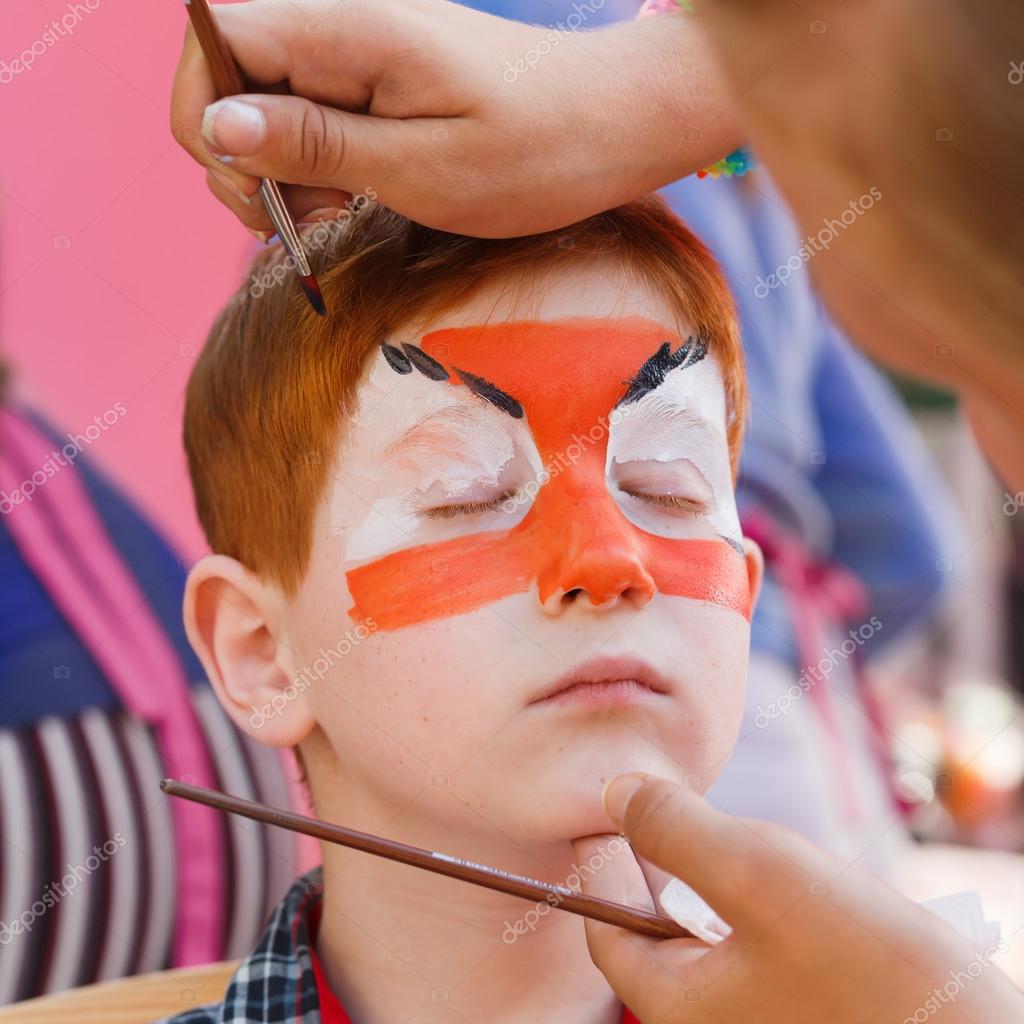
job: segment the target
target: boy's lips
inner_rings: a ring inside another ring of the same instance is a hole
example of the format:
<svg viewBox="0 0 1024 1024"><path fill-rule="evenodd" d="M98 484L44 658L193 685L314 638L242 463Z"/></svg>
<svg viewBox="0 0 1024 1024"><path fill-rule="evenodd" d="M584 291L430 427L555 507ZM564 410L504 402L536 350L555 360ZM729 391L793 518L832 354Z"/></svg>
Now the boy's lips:
<svg viewBox="0 0 1024 1024"><path fill-rule="evenodd" d="M577 702L604 706L628 703L651 694L670 694L673 688L669 680L641 658L627 657L604 657L589 659L560 676L530 700L528 704Z"/></svg>

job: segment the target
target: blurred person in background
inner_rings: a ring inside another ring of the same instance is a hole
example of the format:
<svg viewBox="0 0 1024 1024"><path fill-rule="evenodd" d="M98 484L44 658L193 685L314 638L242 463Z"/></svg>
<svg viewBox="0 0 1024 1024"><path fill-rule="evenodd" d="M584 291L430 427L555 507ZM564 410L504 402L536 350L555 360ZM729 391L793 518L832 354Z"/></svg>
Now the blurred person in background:
<svg viewBox="0 0 1024 1024"><path fill-rule="evenodd" d="M159 780L170 774L280 806L290 803L287 768L273 752L242 737L219 706L183 633L181 607L187 568L132 503L81 456L98 423L77 434L62 432L10 396L5 378L0 396L0 1005L97 981L230 957L252 946L268 911L286 890L298 863L293 835L163 796Z"/></svg>
<svg viewBox="0 0 1024 1024"><path fill-rule="evenodd" d="M766 555L766 576L753 620L746 714L737 747L708 798L730 813L784 823L825 848L885 873L905 836L888 753L891 739L866 677L866 662L916 626L925 625L940 603L944 578L938 567L959 535L958 517L945 485L894 388L842 336L814 291L807 268L779 274L804 241L765 171L756 170L740 177L687 178L662 190L667 201L713 252L727 274L740 314L751 400L737 490L744 531L758 541ZM524 22L584 30L638 15L639 0L583 4L560 0L469 0L464 6Z"/></svg>
<svg viewBox="0 0 1024 1024"><path fill-rule="evenodd" d="M765 296L758 285L801 248L794 223L762 170L742 178L686 179L663 192L724 265L740 311L751 396L751 414L737 487L743 527L762 544L766 557L766 581L754 620L746 718L735 752L710 796L732 813L782 822L843 857L858 858L883 873L906 832L898 826L902 810L888 753L892 737L869 682L870 661L914 629L926 626L940 607L948 575L939 571L945 557L962 548L958 515L945 484L894 387L851 346L825 311L805 269Z"/></svg>

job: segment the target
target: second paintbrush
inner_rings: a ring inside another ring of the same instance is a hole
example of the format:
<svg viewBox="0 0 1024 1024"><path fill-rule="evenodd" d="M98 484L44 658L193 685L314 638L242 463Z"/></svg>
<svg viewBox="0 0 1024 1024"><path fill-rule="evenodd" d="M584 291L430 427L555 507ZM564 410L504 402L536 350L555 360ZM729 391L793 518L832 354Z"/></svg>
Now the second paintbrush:
<svg viewBox="0 0 1024 1024"><path fill-rule="evenodd" d="M408 845L205 788L165 778L160 787L167 794L200 803L211 807L324 840L532 901L548 903L558 909L611 924L659 939L694 938L693 934L674 921L653 912L620 904L574 891L566 886L544 882L461 859L457 857Z"/></svg>
<svg viewBox="0 0 1024 1024"><path fill-rule="evenodd" d="M200 46L210 66L214 86L220 98L247 92L245 80L214 18L207 0L184 0ZM326 307L317 280L311 269L297 228L286 206L278 183L271 179L261 179L260 196L285 250L293 262L302 288L313 309L321 316L326 316Z"/></svg>

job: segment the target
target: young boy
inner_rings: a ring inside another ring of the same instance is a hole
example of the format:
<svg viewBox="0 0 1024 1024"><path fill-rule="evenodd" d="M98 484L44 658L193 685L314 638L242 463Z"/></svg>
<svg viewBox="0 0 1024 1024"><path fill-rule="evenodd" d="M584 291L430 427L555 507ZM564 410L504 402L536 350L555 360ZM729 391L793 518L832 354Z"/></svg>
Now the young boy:
<svg viewBox="0 0 1024 1024"><path fill-rule="evenodd" d="M740 345L730 295L708 252L659 201L651 197L549 235L481 241L424 229L380 208L364 209L339 226L314 262L331 316L313 316L291 279L272 273L280 251L267 252L217 322L190 380L184 434L198 509L213 552L190 575L185 605L187 631L224 705L240 727L261 742L299 749L319 817L503 869L568 885L578 879L571 840L613 830L599 800L604 780L638 769L707 789L729 754L741 715L751 607L761 578L760 553L741 537L732 489L746 399ZM581 918L334 846L323 846L323 867L298 880L218 1006L188 1011L178 1023L250 1021L611 1024L632 1020L588 956ZM655 894L667 879L644 866Z"/></svg>

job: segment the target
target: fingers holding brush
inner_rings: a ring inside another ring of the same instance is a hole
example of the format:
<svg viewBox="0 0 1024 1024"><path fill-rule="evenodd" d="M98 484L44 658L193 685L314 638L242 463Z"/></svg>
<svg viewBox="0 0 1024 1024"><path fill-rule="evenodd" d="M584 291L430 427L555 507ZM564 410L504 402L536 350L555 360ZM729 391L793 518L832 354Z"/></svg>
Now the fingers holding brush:
<svg viewBox="0 0 1024 1024"><path fill-rule="evenodd" d="M818 848L782 826L740 818L715 810L698 794L668 780L633 773L615 778L605 789L604 804L612 822L623 829L636 853L692 886L731 926L730 935L702 951L690 940L658 941L588 920L587 937L592 958L639 1020L673 1024L755 1021L765 1024L858 1024L916 1018L923 997L977 955L971 944L935 915L905 899L876 879ZM1006 976L993 969L961 991L955 1008L945 1007L933 1016L936 1023L964 1019L992 1021L1020 1020L1021 998ZM595 873L593 888L611 885L612 874Z"/></svg>
<svg viewBox="0 0 1024 1024"><path fill-rule="evenodd" d="M634 854L627 839L618 835L585 836L573 841L573 849L581 880L581 886L589 894L647 911L656 911L657 907L648 882L637 859Z"/></svg>
<svg viewBox="0 0 1024 1024"><path fill-rule="evenodd" d="M261 242L266 242L275 233L275 229L258 194L249 196L239 190L234 181L219 168L207 168L207 185L214 197L230 210L244 226ZM287 204L297 224L306 225L343 219L350 214L351 197L348 193L316 188L285 186L283 191Z"/></svg>
<svg viewBox="0 0 1024 1024"><path fill-rule="evenodd" d="M170 126L175 139L199 164L216 173L226 196L230 195L234 201L225 204L237 213L235 201L243 207L247 206L245 199L253 197L259 189L259 178L229 167L214 156L205 145L202 134L203 110L218 99L210 69L191 24L187 25L182 53L176 70L170 113ZM219 199L221 195L211 185L211 189Z"/></svg>
<svg viewBox="0 0 1024 1024"><path fill-rule="evenodd" d="M698 939L687 938L658 940L588 918L585 922L587 940L592 958L618 993L629 992L628 1005L642 1020L659 1021L683 998L690 982L687 973L689 966L708 954L710 948ZM647 875L625 837L607 835L577 839L573 845L583 890L588 895L647 910L657 910Z"/></svg>
<svg viewBox="0 0 1024 1024"><path fill-rule="evenodd" d="M206 173L207 184L211 193L238 218L241 223L261 242L266 242L275 230L257 191L249 195L242 191L233 178L219 168L208 167Z"/></svg>
<svg viewBox="0 0 1024 1024"><path fill-rule="evenodd" d="M415 182L419 181L422 202L444 185L444 180L430 179L428 155L431 147L437 149L434 134L437 124L429 119L380 119L343 111L292 95L244 94L216 101L206 110L201 127L206 156L238 173L271 178L320 191L318 205L341 206L352 192L399 189L399 193L417 190ZM307 199L301 204L312 210Z"/></svg>

